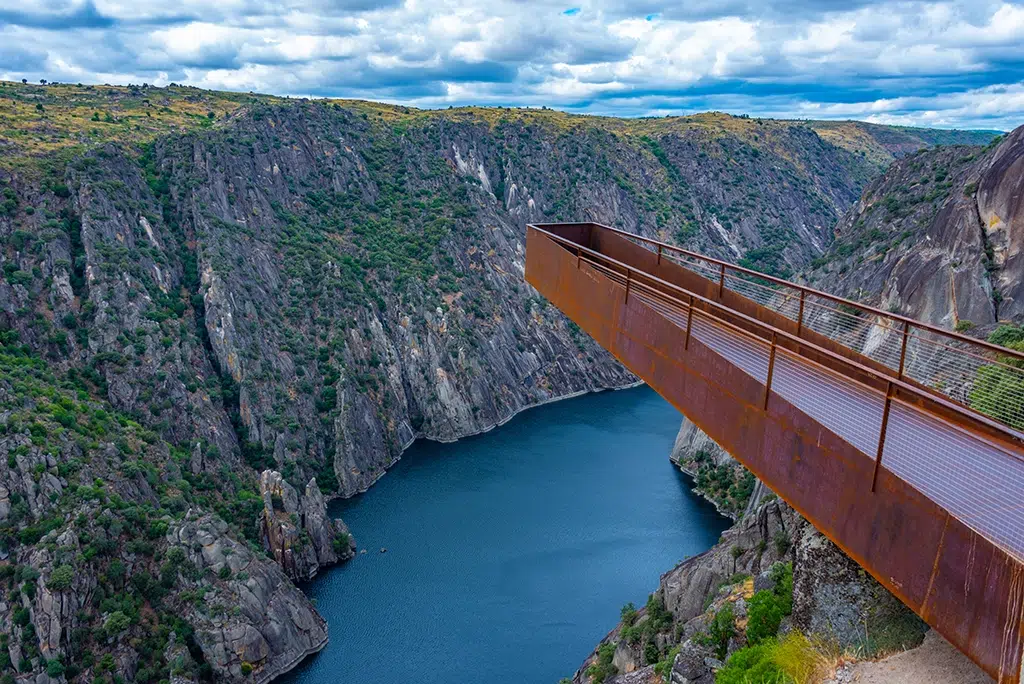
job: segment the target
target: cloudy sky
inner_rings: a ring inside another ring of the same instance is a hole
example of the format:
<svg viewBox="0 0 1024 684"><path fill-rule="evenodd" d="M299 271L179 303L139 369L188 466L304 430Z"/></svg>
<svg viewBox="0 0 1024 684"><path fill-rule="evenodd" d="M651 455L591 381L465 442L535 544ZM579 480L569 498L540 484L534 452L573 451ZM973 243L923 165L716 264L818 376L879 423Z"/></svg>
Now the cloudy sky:
<svg viewBox="0 0 1024 684"><path fill-rule="evenodd" d="M867 0L577 0L561 3L545 0L178 0L172 2L149 0L0 0L0 78L99 83L185 83L207 88L264 92L284 95L357 97L428 107L468 104L548 106L569 111L627 116L678 114L712 109L753 115L808 118L854 118L886 123L1008 129L1024 123L1024 1L970 0L892 2Z"/></svg>

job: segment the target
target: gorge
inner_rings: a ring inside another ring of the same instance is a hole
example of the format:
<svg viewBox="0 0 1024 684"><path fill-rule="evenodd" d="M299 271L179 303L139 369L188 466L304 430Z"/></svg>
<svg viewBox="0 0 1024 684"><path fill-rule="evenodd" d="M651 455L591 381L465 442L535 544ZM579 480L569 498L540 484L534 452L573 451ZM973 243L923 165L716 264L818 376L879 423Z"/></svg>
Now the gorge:
<svg viewBox="0 0 1024 684"><path fill-rule="evenodd" d="M323 525L287 524L323 497L350 497L371 487L416 439L451 441L489 430L524 408L576 393L632 385L634 378L522 282L524 225L534 221L589 219L656 236L781 275L800 272L831 247L834 226L886 163L935 143L988 143L992 133L940 132L847 122L795 122L711 114L630 121L505 107L426 111L367 102L297 100L187 88L0 84L0 266L0 401L0 547L3 553L2 670L12 677L153 681L269 681L324 644L328 625L294 583L348 550L341 528L322 536ZM370 558L355 558L352 565L313 582L339 581ZM681 550L644 581L647 592ZM667 471L667 443L656 461ZM675 433L677 417L657 429Z"/></svg>

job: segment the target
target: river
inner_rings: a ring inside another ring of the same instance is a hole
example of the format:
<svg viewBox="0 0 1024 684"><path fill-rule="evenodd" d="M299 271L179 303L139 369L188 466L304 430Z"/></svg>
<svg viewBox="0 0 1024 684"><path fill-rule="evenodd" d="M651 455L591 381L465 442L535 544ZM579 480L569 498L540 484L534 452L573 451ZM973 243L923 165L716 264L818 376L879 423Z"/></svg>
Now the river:
<svg viewBox="0 0 1024 684"><path fill-rule="evenodd" d="M291 683L445 684L477 682L551 684L572 673L617 620L621 606L630 601L642 606L664 572L680 560L710 548L729 523L707 503L690 492L688 480L667 459L681 419L677 411L647 387L585 396L529 410L494 431L451 444L419 442L407 450L400 462L366 494L332 504L331 513L346 520L364 554L339 567L329 569L303 587L330 624L330 644L282 679Z"/></svg>

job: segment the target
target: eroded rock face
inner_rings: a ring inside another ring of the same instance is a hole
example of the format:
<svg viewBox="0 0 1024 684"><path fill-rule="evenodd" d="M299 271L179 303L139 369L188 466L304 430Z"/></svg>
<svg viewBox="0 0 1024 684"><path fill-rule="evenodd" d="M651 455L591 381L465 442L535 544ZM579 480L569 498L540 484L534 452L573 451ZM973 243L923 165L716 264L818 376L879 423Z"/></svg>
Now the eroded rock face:
<svg viewBox="0 0 1024 684"><path fill-rule="evenodd" d="M205 515L194 519L190 514L183 523L168 532L167 543L184 550L188 560L201 571L208 570L218 579L206 588L202 605L187 616L205 658L217 676L229 680L240 680L247 676L258 682L265 682L286 671L307 655L321 649L327 642L327 625L304 594L294 586L277 563L252 553L249 548L227 536L227 526L216 517Z"/></svg>
<svg viewBox="0 0 1024 684"><path fill-rule="evenodd" d="M723 533L720 542L704 553L684 561L662 576L658 590L667 608L678 622L684 622L703 613L709 593L714 591L722 581L738 573L757 575L769 569L774 563L791 557L792 543L804 524L801 518L786 504L777 499L762 505L754 515L744 517L733 527Z"/></svg>
<svg viewBox="0 0 1024 684"><path fill-rule="evenodd" d="M987 242L991 247L993 265L998 269L993 277L996 290L1002 294L998 312L1001 318L1016 318L1024 315L1024 225L1024 128L1018 128L979 163L976 200L978 216L985 230Z"/></svg>
<svg viewBox="0 0 1024 684"><path fill-rule="evenodd" d="M812 284L825 285L830 291L949 328L966 321L985 329L999 320L1017 319L1024 314L1021 251L1024 243L1024 126L988 148L950 147L921 152L898 162L869 186L861 199L836 226L836 241L808 277Z"/></svg>
<svg viewBox="0 0 1024 684"><path fill-rule="evenodd" d="M670 678L670 684L714 684L714 673L713 666L715 662L708 648L700 646L688 640L683 646L673 662Z"/></svg>
<svg viewBox="0 0 1024 684"><path fill-rule="evenodd" d="M660 650L664 652L676 645L682 645L679 679L687 678L694 684L703 684L714 680L706 678L713 668L713 663L704 662L711 656L711 652L690 640L693 635L705 630L709 609L728 579L740 573L755 576L766 574L775 562L793 559L793 545L806 523L786 504L776 499L762 504L752 515L745 516L722 535L720 542L706 552L685 560L662 576L655 595L672 615L671 627L655 638ZM620 623L599 644L611 643L616 646L613 663L623 675L647 670L652 663L645 661L643 644L631 644L621 638L624 625ZM586 684L589 680L586 670L598 658L596 649L575 674L573 680L577 684ZM637 621L646 620L646 609L640 609Z"/></svg>
<svg viewBox="0 0 1024 684"><path fill-rule="evenodd" d="M670 456L671 460L685 470L690 469L698 454L706 454L714 464L729 465L735 463L735 459L702 431L691 421L684 416Z"/></svg>
<svg viewBox="0 0 1024 684"><path fill-rule="evenodd" d="M301 495L276 471L266 470L260 476L260 491L265 505L258 521L265 549L281 566L290 578L297 581L310 579L323 567L351 558L356 550L354 541L342 519L328 519L325 500L318 487L315 478L311 479Z"/></svg>
<svg viewBox="0 0 1024 684"><path fill-rule="evenodd" d="M859 646L879 637L878 631L886 632L885 638L899 640L898 646L908 647L918 645L928 628L915 614L823 535L807 523L796 544L794 568L794 598L792 620L794 625L803 631L830 639L844 647ZM901 633L893 633L893 626L898 626Z"/></svg>
<svg viewBox="0 0 1024 684"><path fill-rule="evenodd" d="M771 566L780 561L793 563L793 614L786 622L806 633L849 647L873 649L880 645L894 650L918 645L927 628L914 614L786 504L776 499L762 503L756 510L740 519L709 551L686 560L662 576L656 595L672 615L671 627L657 634L655 642L661 654L678 645L681 650L673 662L671 680L674 684L712 684L715 670L723 665L696 636L706 632L714 614L728 603L738 621L745 617L749 600L756 592L774 587ZM601 642L615 645L613 662L619 674L606 682L653 682L657 681L644 654L644 644L629 643L623 636L624 625L620 623ZM574 675L575 684L588 684L587 668L597 660L597 648ZM746 644L742 631L728 643L728 654ZM646 609L641 609L635 625L646 619Z"/></svg>
<svg viewBox="0 0 1024 684"><path fill-rule="evenodd" d="M695 480L695 492L712 502L720 513L735 520L756 510L768 491L761 482L751 477L739 462L684 416L671 453L670 458L681 470ZM705 479L714 470L722 471L736 487L724 485L722 478L716 478L716 487L711 487ZM734 499L733 492L745 492Z"/></svg>

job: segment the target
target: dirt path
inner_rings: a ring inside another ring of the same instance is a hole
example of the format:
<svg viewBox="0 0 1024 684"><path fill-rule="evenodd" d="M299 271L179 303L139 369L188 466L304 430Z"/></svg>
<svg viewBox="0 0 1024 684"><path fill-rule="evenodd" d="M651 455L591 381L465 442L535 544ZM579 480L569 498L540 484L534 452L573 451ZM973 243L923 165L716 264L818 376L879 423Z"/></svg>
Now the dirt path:
<svg viewBox="0 0 1024 684"><path fill-rule="evenodd" d="M851 684L993 684L993 680L934 631L929 631L921 647L875 662L857 663L838 681Z"/></svg>

